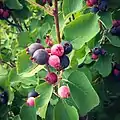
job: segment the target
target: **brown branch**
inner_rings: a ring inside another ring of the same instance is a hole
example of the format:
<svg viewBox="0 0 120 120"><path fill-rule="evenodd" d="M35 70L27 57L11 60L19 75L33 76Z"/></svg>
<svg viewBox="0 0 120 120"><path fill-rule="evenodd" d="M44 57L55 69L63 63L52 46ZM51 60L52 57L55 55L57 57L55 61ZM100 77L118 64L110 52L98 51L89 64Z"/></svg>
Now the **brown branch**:
<svg viewBox="0 0 120 120"><path fill-rule="evenodd" d="M57 37L59 43L61 43L60 32L59 23L58 10L58 4L57 0L55 0L54 5L55 6L54 13L54 18L56 27Z"/></svg>

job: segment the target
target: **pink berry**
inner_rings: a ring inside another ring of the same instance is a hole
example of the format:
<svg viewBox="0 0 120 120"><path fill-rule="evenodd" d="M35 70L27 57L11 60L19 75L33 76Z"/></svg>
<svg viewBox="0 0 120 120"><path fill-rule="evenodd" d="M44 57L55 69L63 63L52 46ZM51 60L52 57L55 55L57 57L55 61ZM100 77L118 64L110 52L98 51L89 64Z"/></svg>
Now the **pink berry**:
<svg viewBox="0 0 120 120"><path fill-rule="evenodd" d="M120 71L118 69L114 69L113 73L114 73L115 76L118 76L120 73Z"/></svg>
<svg viewBox="0 0 120 120"><path fill-rule="evenodd" d="M50 66L55 67L53 68L59 69L60 67L60 58L59 57L55 55L51 55L49 58L48 62Z"/></svg>
<svg viewBox="0 0 120 120"><path fill-rule="evenodd" d="M62 56L64 53L64 47L60 44L56 44L52 46L51 51L52 56L53 55Z"/></svg>
<svg viewBox="0 0 120 120"><path fill-rule="evenodd" d="M87 6L92 7L94 5L88 0L86 2L86 4Z"/></svg>
<svg viewBox="0 0 120 120"><path fill-rule="evenodd" d="M2 15L4 11L3 9L0 9L0 15Z"/></svg>
<svg viewBox="0 0 120 120"><path fill-rule="evenodd" d="M112 23L114 27L116 27L120 26L120 20L113 20Z"/></svg>
<svg viewBox="0 0 120 120"><path fill-rule="evenodd" d="M52 72L50 73L48 73L45 78L48 83L51 84L55 84L57 82L58 78L56 74Z"/></svg>
<svg viewBox="0 0 120 120"><path fill-rule="evenodd" d="M98 55L95 55L93 52L92 57L93 58L91 59L96 60L98 59Z"/></svg>
<svg viewBox="0 0 120 120"><path fill-rule="evenodd" d="M97 4L98 0L89 0L89 2L93 5Z"/></svg>
<svg viewBox="0 0 120 120"><path fill-rule="evenodd" d="M70 90L68 86L61 86L58 90L58 95L62 98L66 98L70 97Z"/></svg>
<svg viewBox="0 0 120 120"><path fill-rule="evenodd" d="M35 98L33 97L29 97L27 100L27 105L30 106L34 106L35 104Z"/></svg>
<svg viewBox="0 0 120 120"><path fill-rule="evenodd" d="M10 15L9 11L7 10L6 9L3 13L3 18L8 18Z"/></svg>

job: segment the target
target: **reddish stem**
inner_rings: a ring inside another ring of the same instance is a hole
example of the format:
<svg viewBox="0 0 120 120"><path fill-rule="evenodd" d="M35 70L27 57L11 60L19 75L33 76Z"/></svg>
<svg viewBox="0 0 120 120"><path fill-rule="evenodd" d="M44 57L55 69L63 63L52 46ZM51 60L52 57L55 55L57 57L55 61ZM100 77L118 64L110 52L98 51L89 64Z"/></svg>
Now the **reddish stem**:
<svg viewBox="0 0 120 120"><path fill-rule="evenodd" d="M56 27L56 31L57 35L58 43L61 43L60 32L59 23L58 10L58 4L57 0L55 0L54 5L55 6L54 13L54 18Z"/></svg>

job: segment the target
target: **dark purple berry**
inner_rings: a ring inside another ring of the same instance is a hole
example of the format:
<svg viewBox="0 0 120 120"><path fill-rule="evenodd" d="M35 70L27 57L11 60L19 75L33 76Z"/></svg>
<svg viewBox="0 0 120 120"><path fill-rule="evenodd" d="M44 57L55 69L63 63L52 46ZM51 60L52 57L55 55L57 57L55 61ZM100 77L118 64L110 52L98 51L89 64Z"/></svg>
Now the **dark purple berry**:
<svg viewBox="0 0 120 120"><path fill-rule="evenodd" d="M5 91L1 93L0 96L0 102L3 104L7 104L8 102L8 93Z"/></svg>
<svg viewBox="0 0 120 120"><path fill-rule="evenodd" d="M90 9L92 11L90 12L97 13L99 10L99 8L95 6Z"/></svg>
<svg viewBox="0 0 120 120"><path fill-rule="evenodd" d="M34 61L38 64L43 65L48 63L48 59L49 57L48 52L43 49L39 49L35 51L32 58L33 58Z"/></svg>
<svg viewBox="0 0 120 120"><path fill-rule="evenodd" d="M40 49L44 49L44 47L39 43L34 43L32 44L26 49L27 53L31 55L32 56L36 50Z"/></svg>
<svg viewBox="0 0 120 120"><path fill-rule="evenodd" d="M39 95L36 91L32 91L28 93L28 98L33 97L37 97Z"/></svg>
<svg viewBox="0 0 120 120"><path fill-rule="evenodd" d="M60 57L60 61L61 69L64 69L68 67L70 62L68 56L64 55L65 56Z"/></svg>
<svg viewBox="0 0 120 120"><path fill-rule="evenodd" d="M94 47L93 52L95 55L99 55L103 53L102 52L101 48L95 48Z"/></svg>
<svg viewBox="0 0 120 120"><path fill-rule="evenodd" d="M116 27L112 27L110 32L111 32L112 35L120 36L120 26Z"/></svg>
<svg viewBox="0 0 120 120"><path fill-rule="evenodd" d="M66 41L61 43L63 45L64 49L64 54L68 54L72 51L73 47L71 43Z"/></svg>
<svg viewBox="0 0 120 120"><path fill-rule="evenodd" d="M112 27L110 31L112 35L116 35L116 27Z"/></svg>
<svg viewBox="0 0 120 120"><path fill-rule="evenodd" d="M100 11L106 11L108 7L108 2L106 0L102 0L99 5L100 6L98 6Z"/></svg>

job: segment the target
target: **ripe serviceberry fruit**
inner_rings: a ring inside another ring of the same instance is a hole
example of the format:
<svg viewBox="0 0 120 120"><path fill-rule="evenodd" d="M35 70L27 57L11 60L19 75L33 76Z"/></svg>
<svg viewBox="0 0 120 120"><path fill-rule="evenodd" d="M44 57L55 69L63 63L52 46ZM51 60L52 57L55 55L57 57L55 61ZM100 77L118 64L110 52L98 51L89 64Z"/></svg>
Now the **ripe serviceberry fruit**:
<svg viewBox="0 0 120 120"><path fill-rule="evenodd" d="M93 60L97 60L98 59L98 55L95 55L93 52L92 54L92 58Z"/></svg>
<svg viewBox="0 0 120 120"><path fill-rule="evenodd" d="M98 0L89 0L89 2L93 5L97 4L98 2Z"/></svg>
<svg viewBox="0 0 120 120"><path fill-rule="evenodd" d="M120 26L120 20L113 20L112 23L113 27L117 27Z"/></svg>
<svg viewBox="0 0 120 120"><path fill-rule="evenodd" d="M3 14L3 18L7 19L8 17L9 19L10 15L9 10L4 10Z"/></svg>
<svg viewBox="0 0 120 120"><path fill-rule="evenodd" d="M39 95L36 91L32 91L28 93L28 98L31 97L37 97Z"/></svg>
<svg viewBox="0 0 120 120"><path fill-rule="evenodd" d="M62 98L69 98L70 96L70 90L68 86L61 86L58 90L58 95Z"/></svg>
<svg viewBox="0 0 120 120"><path fill-rule="evenodd" d="M73 47L71 43L69 42L62 42L62 44L64 48L64 54L68 54L72 51Z"/></svg>
<svg viewBox="0 0 120 120"><path fill-rule="evenodd" d="M52 46L51 51L52 56L53 55L62 56L64 53L64 47L60 44L56 44Z"/></svg>
<svg viewBox="0 0 120 120"><path fill-rule="evenodd" d="M113 73L115 76L119 76L120 75L120 71L118 69L114 69L113 72Z"/></svg>
<svg viewBox="0 0 120 120"><path fill-rule="evenodd" d="M1 93L0 96L0 102L3 104L7 104L8 102L8 93L5 91Z"/></svg>
<svg viewBox="0 0 120 120"><path fill-rule="evenodd" d="M110 33L111 31L111 34L116 36L120 36L120 26L116 27L112 27Z"/></svg>
<svg viewBox="0 0 120 120"><path fill-rule="evenodd" d="M65 56L60 57L60 63L61 69L64 69L68 67L70 62L68 56L64 55Z"/></svg>
<svg viewBox="0 0 120 120"><path fill-rule="evenodd" d="M102 0L99 5L100 6L98 6L100 11L106 11L108 7L108 2L106 0Z"/></svg>
<svg viewBox="0 0 120 120"><path fill-rule="evenodd" d="M59 57L55 55L51 55L49 58L48 62L50 66L51 66L56 69L59 69L60 67L60 58Z"/></svg>
<svg viewBox="0 0 120 120"><path fill-rule="evenodd" d="M53 46L53 42L51 38L50 40L50 36L46 36L46 40L45 41L48 46L51 47Z"/></svg>
<svg viewBox="0 0 120 120"><path fill-rule="evenodd" d="M32 44L26 49L27 53L31 55L32 56L35 51L39 49L44 49L44 47L39 43L34 43Z"/></svg>
<svg viewBox="0 0 120 120"><path fill-rule="evenodd" d="M95 6L93 7L89 10L93 13L97 13L99 10L99 8Z"/></svg>
<svg viewBox="0 0 120 120"><path fill-rule="evenodd" d="M94 5L88 0L86 2L86 4L87 6L92 7Z"/></svg>
<svg viewBox="0 0 120 120"><path fill-rule="evenodd" d="M94 47L93 52L95 55L99 55L103 53L102 52L101 48L95 48Z"/></svg>
<svg viewBox="0 0 120 120"><path fill-rule="evenodd" d="M32 58L34 62L36 62L38 64L43 65L48 63L48 59L49 57L48 52L43 49L39 49L35 51Z"/></svg>
<svg viewBox="0 0 120 120"><path fill-rule="evenodd" d="M56 83L58 79L57 75L53 72L51 72L47 74L45 78L46 81L50 84L55 84Z"/></svg>
<svg viewBox="0 0 120 120"><path fill-rule="evenodd" d="M35 104L35 98L34 97L30 97L26 100L28 101L26 102L28 106L34 106Z"/></svg>

